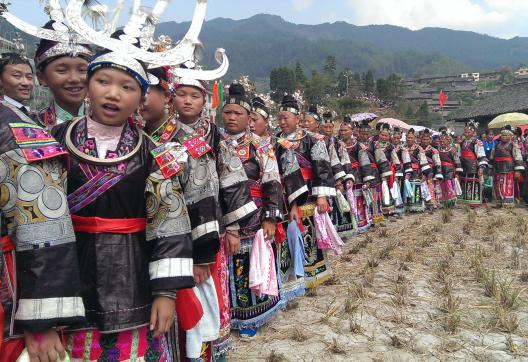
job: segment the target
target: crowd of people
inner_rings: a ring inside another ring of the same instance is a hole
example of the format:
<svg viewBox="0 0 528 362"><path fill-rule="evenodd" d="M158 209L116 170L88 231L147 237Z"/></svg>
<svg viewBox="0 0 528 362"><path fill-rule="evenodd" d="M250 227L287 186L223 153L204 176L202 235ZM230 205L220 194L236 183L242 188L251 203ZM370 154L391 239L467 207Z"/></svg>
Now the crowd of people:
<svg viewBox="0 0 528 362"><path fill-rule="evenodd" d="M2 256L0 260L0 361L58 361L67 357L72 361L226 361L233 329L243 338L253 338L259 329L291 301L333 276L327 253L340 254L344 239L362 233L387 219L395 221L403 215L465 203L473 207L481 205L485 176L493 180L494 194L500 205L514 206L524 169L523 155L510 127L505 127L491 148L476 138L477 124L469 122L460 143L444 128L436 138L430 131L408 131L402 142L402 130L383 124L372 130L368 121L357 123L347 116L338 122L330 111L320 115L316 106L302 107L293 95L285 95L275 116L280 132L271 132L270 111L263 99L249 95L241 84L232 83L220 107L223 129L206 116L208 84L187 64L180 73L169 66L146 67L142 60L123 53L118 45L94 53L89 44L42 39L35 54L34 65L20 53L2 53L0 60L0 196ZM26 105L31 96L35 77L54 97L47 108L33 113ZM57 30L53 19L43 29ZM111 39L125 39L122 30Z"/></svg>

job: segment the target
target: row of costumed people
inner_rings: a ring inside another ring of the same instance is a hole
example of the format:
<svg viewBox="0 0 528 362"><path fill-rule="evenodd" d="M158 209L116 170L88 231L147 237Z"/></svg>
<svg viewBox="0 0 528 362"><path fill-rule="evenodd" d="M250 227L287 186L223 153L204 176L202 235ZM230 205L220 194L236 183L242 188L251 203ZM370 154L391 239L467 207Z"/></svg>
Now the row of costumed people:
<svg viewBox="0 0 528 362"><path fill-rule="evenodd" d="M475 201L480 170L487 164L474 137L475 125L468 124L466 142L457 147L445 131L437 148L431 146L431 135L425 133L418 143L412 131L402 144L400 130L382 126L375 137L367 123L358 124L345 117L337 138L330 114L319 115L315 106L304 112L294 97L285 95L276 117L281 133L268 134L270 112L261 98L249 99L242 86L233 83L222 107L223 131L205 116L207 82L226 73L194 70L190 59L183 67L173 48L151 43L151 51L141 50L132 29L89 37L81 24L80 3L71 0L66 12L53 1L52 21L36 34L31 27L21 29L34 35L52 34L40 42L35 59L38 81L49 88L54 97L49 107L33 115L23 104L30 98L33 70L28 60L16 53L2 54L0 74L4 95L0 103L1 151L2 272L0 297L2 330L0 361L15 361L25 348L30 359L55 360L67 350L71 360L164 361L194 359L225 360L232 327L248 338L291 300L328 279L332 273L326 252L340 253L342 238L365 230L386 218L396 218L405 210L413 212L436 208L441 202L453 203L458 196ZM506 129L504 144L497 152L494 164L505 170L502 185L507 185L514 170L520 170L514 145L507 142ZM94 55L87 43L107 49ZM72 31L82 34L72 43Z"/></svg>
<svg viewBox="0 0 528 362"><path fill-rule="evenodd" d="M65 351L73 361L128 360L160 361L225 358L231 325L249 337L290 299L303 294L306 283L312 286L330 277L324 250L331 248L338 252L341 241L328 218L329 198L335 196L335 180L324 138L299 128L300 106L292 96L285 97L278 115L283 133L278 136L256 135L247 129L266 122L269 114L263 101L250 102L240 85L232 85L222 109L225 132L204 116L206 85L212 74L172 64L147 69L145 63L161 65L171 48L154 51L138 51L140 44L129 28L110 34L81 33L81 15L73 1L64 13L58 3L50 2L52 20L36 33L31 25L21 29L33 35L45 35L35 54L38 81L49 88L54 97L49 107L33 115L24 105L31 95L33 68L27 59L16 53L3 54L0 62L3 96L0 107L2 134L2 236L1 313L2 331L0 361L14 361L19 357L52 361L63 358ZM93 55L88 42L106 49ZM71 41L74 29L78 34L78 42Z"/></svg>

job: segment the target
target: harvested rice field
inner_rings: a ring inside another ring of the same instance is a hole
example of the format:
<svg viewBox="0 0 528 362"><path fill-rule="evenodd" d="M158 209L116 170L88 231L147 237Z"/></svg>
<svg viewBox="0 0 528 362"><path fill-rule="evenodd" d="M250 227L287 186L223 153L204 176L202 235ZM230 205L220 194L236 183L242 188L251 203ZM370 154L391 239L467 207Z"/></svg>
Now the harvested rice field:
<svg viewBox="0 0 528 362"><path fill-rule="evenodd" d="M251 340L240 340L234 332L235 348L228 358L233 361L443 361L449 360L502 361L528 361L528 210L522 208L510 210L497 209L489 206L476 210L465 208L438 211L433 214L415 214L374 228L366 234L345 240L346 245L341 256L331 256L334 277L323 285L307 292L305 296L293 302Z"/></svg>

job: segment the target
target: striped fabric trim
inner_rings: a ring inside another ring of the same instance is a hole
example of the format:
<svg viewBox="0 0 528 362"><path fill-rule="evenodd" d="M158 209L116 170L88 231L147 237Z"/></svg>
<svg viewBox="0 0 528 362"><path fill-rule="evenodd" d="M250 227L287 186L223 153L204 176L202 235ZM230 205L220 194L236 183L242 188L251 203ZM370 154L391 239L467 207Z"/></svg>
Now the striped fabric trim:
<svg viewBox="0 0 528 362"><path fill-rule="evenodd" d="M149 267L150 280L165 278L185 277L193 276L193 258L168 258L150 262Z"/></svg>
<svg viewBox="0 0 528 362"><path fill-rule="evenodd" d="M308 187L305 185L290 195L288 197L288 203L291 204L300 196L305 193L308 193L309 191Z"/></svg>
<svg viewBox="0 0 528 362"><path fill-rule="evenodd" d="M191 233L192 240L196 240L205 235L212 232L219 232L219 224L217 220L215 220L200 225L193 229Z"/></svg>
<svg viewBox="0 0 528 362"><path fill-rule="evenodd" d="M257 210L257 208L256 204L252 201L251 201L238 209L229 213L225 215L224 216L223 218L225 225L229 225L241 219Z"/></svg>
<svg viewBox="0 0 528 362"><path fill-rule="evenodd" d="M343 178L347 175L346 174L344 171L341 171L339 172L334 175L334 179L337 181L338 179Z"/></svg>
<svg viewBox="0 0 528 362"><path fill-rule="evenodd" d="M336 192L335 188L322 186L318 186L320 187L313 187L312 190L312 194L318 196L336 196Z"/></svg>
<svg viewBox="0 0 528 362"><path fill-rule="evenodd" d="M35 320L59 319L77 317L85 317L85 312L83 302L81 297L60 297L56 298L32 299L20 299L15 319L20 321Z"/></svg>

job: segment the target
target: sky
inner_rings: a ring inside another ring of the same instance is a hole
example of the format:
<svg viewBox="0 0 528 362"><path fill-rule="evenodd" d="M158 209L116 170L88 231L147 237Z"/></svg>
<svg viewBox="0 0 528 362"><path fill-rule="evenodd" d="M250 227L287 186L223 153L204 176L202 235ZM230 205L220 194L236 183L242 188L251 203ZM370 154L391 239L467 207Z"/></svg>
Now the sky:
<svg viewBox="0 0 528 362"><path fill-rule="evenodd" d="M416 30L426 27L441 27L459 30L467 30L508 39L515 36L528 36L528 0L258 0L209 0L207 19L222 17L236 19L242 19L261 13L279 15L288 21L300 24L318 24L326 22L345 21L354 25L387 24L401 26ZM195 1L191 0L172 0L161 21L187 21L191 19ZM44 23L47 19L42 12L37 11L27 12L28 6L38 6L39 0L11 0L10 10L21 18L36 24ZM116 0L98 0L102 3L112 6ZM143 0L145 6L152 6L155 0Z"/></svg>

